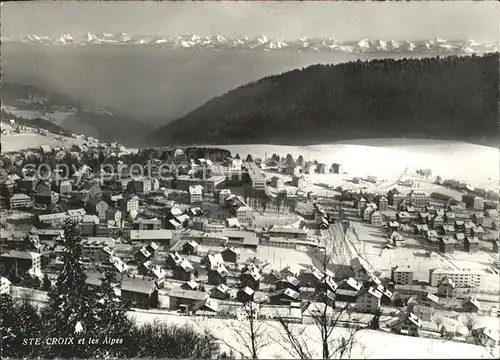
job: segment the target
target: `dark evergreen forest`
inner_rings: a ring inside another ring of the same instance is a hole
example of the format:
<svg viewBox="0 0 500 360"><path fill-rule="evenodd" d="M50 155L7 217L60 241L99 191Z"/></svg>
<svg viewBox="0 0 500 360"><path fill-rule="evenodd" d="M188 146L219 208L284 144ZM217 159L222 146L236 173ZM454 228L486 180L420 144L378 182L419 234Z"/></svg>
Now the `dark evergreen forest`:
<svg viewBox="0 0 500 360"><path fill-rule="evenodd" d="M334 65L316 65L265 78L240 87L210 101L183 117L162 127L149 136L149 142L155 145L176 144L243 143L305 144L363 138L394 137L409 137L456 140L473 140L498 136L499 100L499 53L480 56L459 56L396 60L384 59L367 62L360 61Z"/></svg>

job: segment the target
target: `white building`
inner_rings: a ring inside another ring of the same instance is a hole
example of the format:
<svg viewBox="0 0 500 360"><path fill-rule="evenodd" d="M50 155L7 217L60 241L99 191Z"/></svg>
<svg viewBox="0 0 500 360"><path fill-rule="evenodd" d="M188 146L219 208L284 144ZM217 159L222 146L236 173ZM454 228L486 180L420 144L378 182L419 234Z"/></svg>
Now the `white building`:
<svg viewBox="0 0 500 360"><path fill-rule="evenodd" d="M369 204L363 211L363 220L366 221L370 221L371 215L373 213L376 211L376 207L372 206L375 204Z"/></svg>
<svg viewBox="0 0 500 360"><path fill-rule="evenodd" d="M134 179L134 186L135 190L139 193L147 194L147 193L151 192L152 188L152 184L151 179L147 178L141 178L137 179Z"/></svg>
<svg viewBox="0 0 500 360"><path fill-rule="evenodd" d="M276 188L278 189L282 189L284 187L284 183L283 179L277 176L273 176L271 180L271 185Z"/></svg>
<svg viewBox="0 0 500 360"><path fill-rule="evenodd" d="M124 201L124 209L133 219L137 216L139 208L139 201L138 197L134 195L130 198Z"/></svg>
<svg viewBox="0 0 500 360"><path fill-rule="evenodd" d="M304 176L293 176L292 181L292 185L298 188L303 188L305 184L305 180Z"/></svg>
<svg viewBox="0 0 500 360"><path fill-rule="evenodd" d="M228 170L231 171L241 171L242 169L242 161L241 159L229 158L228 161Z"/></svg>
<svg viewBox="0 0 500 360"><path fill-rule="evenodd" d="M10 289L11 283L7 278L3 277L1 277L0 280L0 295L6 294L10 294Z"/></svg>
<svg viewBox="0 0 500 360"><path fill-rule="evenodd" d="M410 195L410 200L411 206L423 208L421 207L425 207L429 205L429 200L428 195L426 192L420 191L413 191Z"/></svg>
<svg viewBox="0 0 500 360"><path fill-rule="evenodd" d="M258 190L264 190L266 186L266 181L265 177L262 173L260 168L253 162L248 162L247 164L248 172L252 185L253 189Z"/></svg>
<svg viewBox="0 0 500 360"><path fill-rule="evenodd" d="M203 187L200 185L195 185L193 186L189 186L189 190L190 198L191 203L201 203L203 199Z"/></svg>
<svg viewBox="0 0 500 360"><path fill-rule="evenodd" d="M378 225L378 226L382 225L383 221L383 216L379 211L375 211L370 214L370 223L373 225Z"/></svg>
<svg viewBox="0 0 500 360"><path fill-rule="evenodd" d="M253 222L253 209L247 206L242 206L237 209L236 214L237 214L237 218L240 224L251 225Z"/></svg>
<svg viewBox="0 0 500 360"><path fill-rule="evenodd" d="M160 188L160 184L159 179L155 178L154 177L151 181L151 190L154 191L158 191Z"/></svg>
<svg viewBox="0 0 500 360"><path fill-rule="evenodd" d="M378 291L371 287L369 289L362 292L358 297L356 303L356 307L358 311L367 313L371 313L373 314L377 312L380 308L382 294Z"/></svg>
<svg viewBox="0 0 500 360"><path fill-rule="evenodd" d="M64 223L68 217L67 213L56 213L54 214L49 214L39 215L38 219L39 219L40 223L50 226L55 227L60 227L64 225Z"/></svg>
<svg viewBox="0 0 500 360"><path fill-rule="evenodd" d="M28 195L21 193L17 193L19 194L14 194L9 200L10 204L10 208L13 209L25 207L28 207L32 205L32 201L30 197Z"/></svg>
<svg viewBox="0 0 500 360"><path fill-rule="evenodd" d="M409 266L395 266L395 267L391 269L392 280L394 284L401 285L412 285L413 283L413 271L411 267Z"/></svg>
<svg viewBox="0 0 500 360"><path fill-rule="evenodd" d="M221 189L219 193L219 204L222 205L224 204L226 200L231 194L231 190L229 189Z"/></svg>
<svg viewBox="0 0 500 360"><path fill-rule="evenodd" d="M72 221L79 222L83 219L84 215L86 215L86 211L82 208L78 209L71 209L67 211L67 214L70 220Z"/></svg>
<svg viewBox="0 0 500 360"><path fill-rule="evenodd" d="M456 287L479 287L481 283L482 273L476 270L468 270L448 269L439 268L435 269L431 269L429 272L429 282L431 286L435 287L446 277L451 280L455 283Z"/></svg>

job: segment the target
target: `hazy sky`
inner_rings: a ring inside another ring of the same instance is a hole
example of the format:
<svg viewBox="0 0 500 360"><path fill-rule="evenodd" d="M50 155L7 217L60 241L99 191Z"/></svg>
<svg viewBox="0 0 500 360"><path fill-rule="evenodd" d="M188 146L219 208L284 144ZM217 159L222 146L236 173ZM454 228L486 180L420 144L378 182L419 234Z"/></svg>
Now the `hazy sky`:
<svg viewBox="0 0 500 360"><path fill-rule="evenodd" d="M462 1L440 2L387 2L381 3L351 2L177 2L173 3L59 2L10 2L2 4L1 21L2 37L26 36L30 34L57 36L67 32L73 35L80 35L86 32L126 32L130 34L182 34L195 33L202 36L222 35L228 37L253 37L264 34L270 37L297 38L302 36L313 37L330 36L340 40L358 40L363 38L408 39L412 40L438 37L448 39L473 39L477 41L498 42L500 38L500 4L496 2L474 2Z"/></svg>

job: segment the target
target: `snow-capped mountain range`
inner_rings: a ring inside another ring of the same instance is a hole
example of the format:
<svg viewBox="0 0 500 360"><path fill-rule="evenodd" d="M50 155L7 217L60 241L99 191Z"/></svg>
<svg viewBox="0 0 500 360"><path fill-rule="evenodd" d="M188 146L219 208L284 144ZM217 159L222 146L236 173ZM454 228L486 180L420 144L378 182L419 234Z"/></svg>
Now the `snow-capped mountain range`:
<svg viewBox="0 0 500 360"><path fill-rule="evenodd" d="M497 52L500 48L499 44L491 43L482 43L471 40L455 40L433 39L417 41L399 40L375 40L365 39L358 41L340 42L332 38L300 38L296 40L271 39L264 35L253 38L227 38L220 35L216 35L209 37L204 37L193 34L178 36L163 36L157 35L133 36L126 33L113 34L107 33L94 34L89 33L76 37L66 33L58 37L51 37L32 35L22 38L2 38L3 42L19 42L31 44L47 44L77 46L102 45L106 44L113 45L135 45L152 46L170 49L191 49L195 50L210 49L214 50L233 49L245 49L267 51L292 50L297 51L314 51L318 52L335 51L350 53L385 52L415 52L439 54Z"/></svg>

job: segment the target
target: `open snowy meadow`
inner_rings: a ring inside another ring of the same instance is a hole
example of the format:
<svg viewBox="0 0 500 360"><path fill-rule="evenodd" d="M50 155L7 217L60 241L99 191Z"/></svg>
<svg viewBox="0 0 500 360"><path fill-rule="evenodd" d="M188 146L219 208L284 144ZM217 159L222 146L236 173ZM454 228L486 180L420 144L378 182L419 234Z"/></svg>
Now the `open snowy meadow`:
<svg viewBox="0 0 500 360"><path fill-rule="evenodd" d="M355 341L350 358L366 359L371 358L401 359L436 358L446 359L473 358L497 358L498 349L490 350L483 347L470 344L448 341L441 339L418 338L388 333L380 331L362 330L356 334ZM196 329L212 331L218 338L222 338L232 347L245 353L245 348L239 337L234 336L234 331L247 323L239 323L235 320L180 316L169 314L137 312L129 312L129 316L134 317L139 324L156 321L165 322L173 324L190 324ZM289 358L297 358L288 352L286 344L282 339L278 322L270 321L265 321L262 327L271 344L263 348L259 355L260 358L270 359ZM321 358L321 346L319 329L314 325L307 325L305 333L308 337L308 345L315 354L317 358ZM335 328L331 337L340 336L347 330L343 328ZM305 325L293 325L299 327Z"/></svg>
<svg viewBox="0 0 500 360"><path fill-rule="evenodd" d="M361 176L372 175L390 181L398 178L408 167L410 172L419 169L430 169L434 177L438 175L445 179L453 179L465 182L477 187L492 189L498 189L500 156L497 148L463 142L438 140L418 139L377 139L355 140L335 143L306 146L267 145L259 144L233 145L219 145L225 149L230 150L234 156L237 152L244 159L249 152L254 157L266 157L276 153L284 157L289 153L296 159L301 154L306 161L317 160L328 165L335 162L341 164L348 176Z"/></svg>

